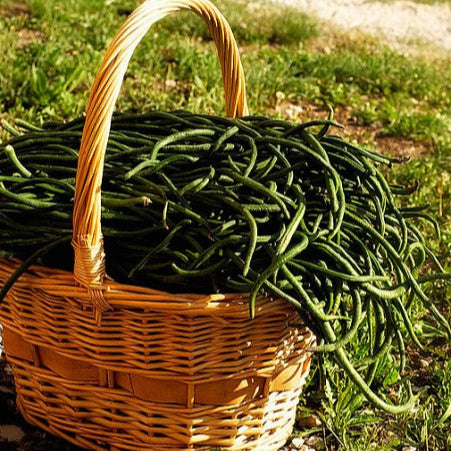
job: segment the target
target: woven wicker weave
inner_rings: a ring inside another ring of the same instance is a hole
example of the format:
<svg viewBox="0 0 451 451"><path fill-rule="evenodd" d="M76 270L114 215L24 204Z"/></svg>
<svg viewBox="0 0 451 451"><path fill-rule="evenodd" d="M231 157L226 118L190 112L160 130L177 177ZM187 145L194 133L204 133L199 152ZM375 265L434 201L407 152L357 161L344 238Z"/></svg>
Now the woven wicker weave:
<svg viewBox="0 0 451 451"><path fill-rule="evenodd" d="M306 351L315 342L310 330L290 327L299 317L287 303L277 299L263 298L259 299L255 320L249 320L247 294L175 295L147 288L118 284L105 275L105 269L100 217L100 190L104 157L112 113L129 60L136 46L153 23L163 17L181 9L190 9L205 20L217 46L223 74L227 114L232 117L247 114L244 78L237 47L229 27L217 9L208 0L147 0L128 18L110 45L91 91L78 163L74 208L73 245L75 252L74 273L38 266L31 267L12 288L1 306L0 320L4 327L4 343L8 359L13 368L19 408L28 421L83 447L95 450L208 450L217 447L233 450L276 450L286 441L293 425L297 402L309 367L310 354ZM19 261L0 258L0 284L4 283L19 265Z"/></svg>

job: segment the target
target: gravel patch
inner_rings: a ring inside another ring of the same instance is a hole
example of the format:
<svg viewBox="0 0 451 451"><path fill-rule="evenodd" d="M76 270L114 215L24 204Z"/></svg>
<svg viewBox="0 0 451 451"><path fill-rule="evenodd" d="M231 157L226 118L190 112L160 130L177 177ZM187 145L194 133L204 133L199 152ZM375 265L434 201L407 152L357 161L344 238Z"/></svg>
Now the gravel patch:
<svg viewBox="0 0 451 451"><path fill-rule="evenodd" d="M364 0L272 0L272 1L298 8L308 13L312 13L320 19L348 30L358 30L382 38L395 46L400 42L418 42L431 43L447 51L451 50L451 7L449 3L428 5L411 1L375 2Z"/></svg>

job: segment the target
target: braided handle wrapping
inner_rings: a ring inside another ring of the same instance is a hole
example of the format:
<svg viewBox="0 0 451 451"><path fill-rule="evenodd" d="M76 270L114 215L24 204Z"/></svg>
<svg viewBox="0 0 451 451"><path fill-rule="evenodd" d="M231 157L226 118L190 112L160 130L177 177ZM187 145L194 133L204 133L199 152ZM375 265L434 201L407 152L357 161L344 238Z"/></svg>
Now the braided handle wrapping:
<svg viewBox="0 0 451 451"><path fill-rule="evenodd" d="M78 162L74 200L73 221L73 245L75 253L74 274L76 281L90 290L92 300L98 314L108 309L108 304L103 297L103 282L105 275L105 267L101 225L101 186L105 153L111 125L111 119L129 61L136 47L152 25L159 20L180 10L186 9L192 11L204 19L215 42L221 66L225 93L226 113L230 118L247 114L244 76L237 45L229 25L216 7L208 0L147 0L130 15L115 36L106 53L90 92Z"/></svg>

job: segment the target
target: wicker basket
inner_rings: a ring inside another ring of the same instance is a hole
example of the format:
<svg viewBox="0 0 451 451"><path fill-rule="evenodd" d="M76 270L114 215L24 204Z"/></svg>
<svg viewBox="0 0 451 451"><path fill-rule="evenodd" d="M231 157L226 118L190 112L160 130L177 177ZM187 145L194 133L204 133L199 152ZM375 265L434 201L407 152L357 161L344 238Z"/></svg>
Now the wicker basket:
<svg viewBox="0 0 451 451"><path fill-rule="evenodd" d="M289 327L299 319L293 308L280 299L261 298L257 304L256 319L249 320L247 294L175 295L152 289L116 283L106 276L100 218L100 190L104 157L112 113L129 60L136 46L153 23L168 14L185 8L193 11L205 20L218 48L224 82L227 114L232 117L246 114L244 78L236 44L229 27L217 9L207 0L147 0L128 18L110 45L91 91L79 157L74 205L73 242L75 260L73 273L39 266L31 267L10 290L1 307L0 320L4 327L4 344L8 360L13 368L19 408L28 421L75 444L94 450L209 450L215 448L235 450L276 450L282 446L291 432L298 400L309 366L310 355L308 351L315 338L309 330ZM21 263L14 260L0 258L0 284L4 283Z"/></svg>

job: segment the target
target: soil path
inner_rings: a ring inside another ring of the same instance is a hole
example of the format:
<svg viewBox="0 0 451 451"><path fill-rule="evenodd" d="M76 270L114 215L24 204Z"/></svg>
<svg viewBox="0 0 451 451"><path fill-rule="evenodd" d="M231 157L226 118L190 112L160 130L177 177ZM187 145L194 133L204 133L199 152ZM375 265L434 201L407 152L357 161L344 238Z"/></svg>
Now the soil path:
<svg viewBox="0 0 451 451"><path fill-rule="evenodd" d="M448 51L451 51L451 3L424 4L411 1L379 1L375 2L364 0L273 0L273 1L296 7L309 13L313 13L319 18L329 23L333 23L348 30L357 29L382 38L396 46L401 42L419 42L432 43Z"/></svg>

